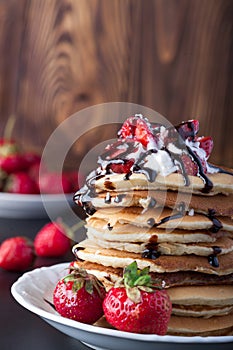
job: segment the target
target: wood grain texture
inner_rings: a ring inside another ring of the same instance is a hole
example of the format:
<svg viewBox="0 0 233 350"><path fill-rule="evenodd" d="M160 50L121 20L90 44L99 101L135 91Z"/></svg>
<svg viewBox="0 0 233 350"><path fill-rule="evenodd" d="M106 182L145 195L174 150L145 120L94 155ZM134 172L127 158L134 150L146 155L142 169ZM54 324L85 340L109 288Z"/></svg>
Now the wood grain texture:
<svg viewBox="0 0 233 350"><path fill-rule="evenodd" d="M219 164L233 166L233 97L233 0L55 0L0 0L0 121L1 135L10 114L14 113L18 117L13 135L31 147L43 148L49 136L58 124L75 112L98 103L117 101L138 103L154 109L166 117L173 123L198 117L201 123L200 133L213 136L215 145L212 160ZM75 149L74 157L86 153L87 145ZM94 131L88 140L94 140Z"/></svg>

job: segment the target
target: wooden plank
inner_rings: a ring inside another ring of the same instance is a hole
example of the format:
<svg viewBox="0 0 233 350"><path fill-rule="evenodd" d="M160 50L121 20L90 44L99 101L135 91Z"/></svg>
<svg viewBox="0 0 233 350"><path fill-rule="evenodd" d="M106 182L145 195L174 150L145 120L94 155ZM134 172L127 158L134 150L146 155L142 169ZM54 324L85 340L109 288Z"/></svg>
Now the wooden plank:
<svg viewBox="0 0 233 350"><path fill-rule="evenodd" d="M98 103L116 101L126 101L145 105L156 110L165 116L173 123L177 123L181 120L199 117L201 124L200 133L213 136L215 143L212 160L223 165L233 166L232 74L233 70L233 2L229 0L103 0L6 0L0 2L0 123L2 133L7 117L14 111L18 116L14 135L24 141L28 146L42 149L52 131L66 118L78 110ZM86 152L87 144L76 150L73 158Z"/></svg>

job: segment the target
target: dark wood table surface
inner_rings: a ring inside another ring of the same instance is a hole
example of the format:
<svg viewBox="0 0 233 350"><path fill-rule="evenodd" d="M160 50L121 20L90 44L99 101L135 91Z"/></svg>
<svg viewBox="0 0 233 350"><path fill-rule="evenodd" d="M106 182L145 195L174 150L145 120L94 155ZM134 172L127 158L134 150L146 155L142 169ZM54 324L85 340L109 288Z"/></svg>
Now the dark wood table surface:
<svg viewBox="0 0 233 350"><path fill-rule="evenodd" d="M38 316L25 309L15 301L10 292L11 285L20 277L21 273L8 272L0 269L0 349L5 350L88 350L89 348L77 340L67 336L49 325ZM36 233L48 220L24 220L4 219L0 218L0 243L6 238L17 235L25 235L33 239ZM38 258L35 263L37 267L52 265L61 262L71 261L74 258L71 252L61 259L53 258L52 259ZM220 348L223 350L232 350L232 343L220 344L199 344L198 350L216 350ZM185 349L192 350L194 346L185 344L184 348L181 344L174 345L172 348L177 349Z"/></svg>
<svg viewBox="0 0 233 350"><path fill-rule="evenodd" d="M38 316L25 309L15 301L10 292L11 285L20 277L21 273L7 272L0 268L0 349L3 350L58 350L85 350L89 348L78 341L65 335L49 325ZM46 220L24 220L4 219L0 218L0 242L2 242L5 238L18 235L24 235L33 238L38 230L46 223ZM60 259L53 259L38 258L35 262L36 266L48 266L53 264L72 260L72 254L70 253Z"/></svg>

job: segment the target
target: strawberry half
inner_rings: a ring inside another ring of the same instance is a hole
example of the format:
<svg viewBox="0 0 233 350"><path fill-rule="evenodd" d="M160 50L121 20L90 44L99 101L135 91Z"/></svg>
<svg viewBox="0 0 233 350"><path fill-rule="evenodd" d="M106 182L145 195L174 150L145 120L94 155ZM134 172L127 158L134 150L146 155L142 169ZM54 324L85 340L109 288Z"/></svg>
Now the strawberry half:
<svg viewBox="0 0 233 350"><path fill-rule="evenodd" d="M103 308L102 306L105 295L105 289L101 283L97 279L94 275L89 274L84 270L71 267L71 273L67 276L61 279L57 284L54 291L53 295L53 299L55 308L60 315L64 317L72 319L83 323L92 324L98 320L103 314Z"/></svg>
<svg viewBox="0 0 233 350"><path fill-rule="evenodd" d="M202 148L206 153L206 159L208 159L213 149L213 141L212 137L199 137L196 139L200 144L200 148Z"/></svg>
<svg viewBox="0 0 233 350"><path fill-rule="evenodd" d="M126 174L130 172L130 170L134 163L134 160L122 160L122 161L118 163L119 162L113 162L108 165L108 169L109 168L115 173L126 173Z"/></svg>
<svg viewBox="0 0 233 350"><path fill-rule="evenodd" d="M180 135L184 140L191 137L192 138L194 138L197 133L198 133L199 129L199 121L197 120L188 120L190 121L180 123L179 125L175 126L175 127Z"/></svg>
<svg viewBox="0 0 233 350"><path fill-rule="evenodd" d="M151 142L156 142L155 137L152 130L150 125L145 118L144 118L139 115L134 115L136 116L129 117L123 124L121 128L118 133L118 136L122 139L131 138L139 142L145 147L147 147L148 143Z"/></svg>
<svg viewBox="0 0 233 350"><path fill-rule="evenodd" d="M147 333L162 335L166 334L172 308L171 302L166 290L160 289L153 283L149 274L149 267L139 271L136 261L134 262L124 269L123 284L125 285L112 287L108 292L104 300L103 305L104 312L106 319L111 325L120 330L135 333Z"/></svg>

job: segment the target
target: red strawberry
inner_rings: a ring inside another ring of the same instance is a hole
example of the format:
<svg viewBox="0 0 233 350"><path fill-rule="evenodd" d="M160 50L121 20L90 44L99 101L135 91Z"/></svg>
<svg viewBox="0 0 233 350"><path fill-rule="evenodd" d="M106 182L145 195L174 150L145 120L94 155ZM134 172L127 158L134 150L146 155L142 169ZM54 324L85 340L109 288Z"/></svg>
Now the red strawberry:
<svg viewBox="0 0 233 350"><path fill-rule="evenodd" d="M192 159L188 154L184 154L181 156L181 160L183 164L185 171L187 174L188 175L195 176L200 172L199 167L197 162L192 160ZM205 174L207 171L207 167L206 162L204 159L200 159L196 154L197 159L198 159L201 166L201 172L202 170ZM182 171L181 168L180 170Z"/></svg>
<svg viewBox="0 0 233 350"><path fill-rule="evenodd" d="M60 315L64 317L72 319L83 323L92 324L98 320L103 314L103 309L102 305L105 294L105 290L102 284L97 280L95 276L88 274L85 270L77 269L73 269L73 271L67 276L61 279L57 284L54 291L53 295L53 299L55 308Z"/></svg>
<svg viewBox="0 0 233 350"><path fill-rule="evenodd" d="M84 185L85 181L85 177L80 173L79 172L74 170L75 171L67 171L63 172L63 176L64 176L69 180L72 191L70 192L75 192Z"/></svg>
<svg viewBox="0 0 233 350"><path fill-rule="evenodd" d="M116 286L111 288L108 292L104 300L103 305L104 312L106 319L111 325L120 330L136 333L150 333L162 335L166 334L172 308L171 302L166 290L158 290L152 282L150 275L148 274L149 268L139 270L136 262L134 262L125 268L123 282L124 280L124 286Z"/></svg>
<svg viewBox="0 0 233 350"><path fill-rule="evenodd" d="M42 227L35 237L34 244L35 251L38 256L45 257L59 257L65 255L69 250L71 246L71 239L67 235L67 230L62 223L55 222L51 222Z"/></svg>
<svg viewBox="0 0 233 350"><path fill-rule="evenodd" d="M18 236L16 237L8 238L1 244L0 249L0 267L6 270L13 271L25 271L31 267L34 260L34 254L33 245L31 241L25 237Z"/></svg>
<svg viewBox="0 0 233 350"><path fill-rule="evenodd" d="M190 121L180 123L179 125L175 126L175 127L180 135L184 140L190 137L193 138L194 138L197 133L198 133L199 129L199 121L197 120L188 120Z"/></svg>
<svg viewBox="0 0 233 350"><path fill-rule="evenodd" d="M198 165L192 160L188 154L184 154L181 156L181 160L183 164L185 171L188 174L186 175L196 176L198 172ZM180 169L181 171L183 170L181 169Z"/></svg>
<svg viewBox="0 0 233 350"><path fill-rule="evenodd" d="M13 173L8 176L4 187L4 192L12 193L25 194L38 194L39 190L37 185L35 181L31 178L29 174L25 172L16 172L18 173Z"/></svg>
<svg viewBox="0 0 233 350"><path fill-rule="evenodd" d="M129 173L129 172L131 168L134 163L134 160L130 159L131 160L123 160L120 162L115 162L109 163L109 168L115 173Z"/></svg>
<svg viewBox="0 0 233 350"><path fill-rule="evenodd" d="M29 168L34 165L36 164L40 164L41 160L41 156L39 154L32 152L25 152L27 153L23 153L22 156L27 167L28 168Z"/></svg>
<svg viewBox="0 0 233 350"><path fill-rule="evenodd" d="M23 156L20 154L16 153L14 154L10 154L6 156L0 156L0 168L4 171L9 174L14 173L20 171L26 170L27 168L27 164L24 160Z"/></svg>
<svg viewBox="0 0 233 350"><path fill-rule="evenodd" d="M39 188L41 193L51 194L66 193L72 193L73 189L72 185L69 178L64 174L60 174L55 172L46 172L39 176Z"/></svg>
<svg viewBox="0 0 233 350"><path fill-rule="evenodd" d="M196 139L199 143L200 141L200 149L201 147L204 151L205 149L206 155L206 159L208 159L213 149L213 139L210 137L199 137Z"/></svg>
<svg viewBox="0 0 233 350"><path fill-rule="evenodd" d="M127 138L131 138L139 142L144 146L146 147L147 146L149 142L156 142L155 137L152 130L150 125L147 121L147 119L139 115L134 115L136 116L129 117L123 124L119 132L118 133L119 137L124 139Z"/></svg>

